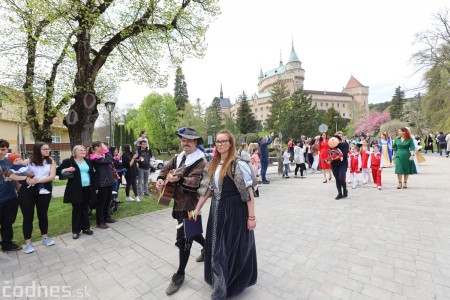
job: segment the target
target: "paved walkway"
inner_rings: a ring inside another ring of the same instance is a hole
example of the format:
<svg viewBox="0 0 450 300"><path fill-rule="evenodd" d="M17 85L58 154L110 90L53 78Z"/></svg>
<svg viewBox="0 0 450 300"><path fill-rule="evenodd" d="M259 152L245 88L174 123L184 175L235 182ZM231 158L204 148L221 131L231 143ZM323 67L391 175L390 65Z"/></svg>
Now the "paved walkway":
<svg viewBox="0 0 450 300"><path fill-rule="evenodd" d="M259 275L257 283L235 299L450 299L450 203L449 190L450 159L429 154L427 163L420 165L420 174L410 177L408 189L397 190L393 168L383 170L384 189L380 191L367 184L352 191L347 199L336 202L334 181L324 184L320 174L308 174L306 179L278 179L275 167L269 168L272 184L261 187L261 197L256 200L257 231L256 236ZM164 294L172 274L177 270L178 252L174 245L175 225L169 209L151 213L121 220L106 230L96 230L93 236L83 236L74 241L69 233L56 238L56 245L49 247L38 245L36 253L27 255L23 253L0 253L0 299L10 295L13 288L15 292L37 290L50 292L51 287L60 298L70 293L72 297L89 295L91 299L210 299L211 289L203 280L203 264L194 260L201 248L194 243L185 283L179 291L170 298ZM205 218L209 209L204 209Z"/></svg>

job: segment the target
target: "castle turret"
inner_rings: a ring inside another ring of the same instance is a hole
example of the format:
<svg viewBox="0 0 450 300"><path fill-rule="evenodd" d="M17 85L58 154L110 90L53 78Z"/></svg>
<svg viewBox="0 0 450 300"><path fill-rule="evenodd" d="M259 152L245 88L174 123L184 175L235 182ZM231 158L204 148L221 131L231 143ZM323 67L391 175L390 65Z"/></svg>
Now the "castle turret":
<svg viewBox="0 0 450 300"><path fill-rule="evenodd" d="M355 117L356 114L360 114L360 112L364 112L367 113L369 112L368 99L369 92L369 88L370 87L362 85L352 74L346 86L343 90L343 92L352 95L353 99L359 106L359 108L355 107L351 117Z"/></svg>

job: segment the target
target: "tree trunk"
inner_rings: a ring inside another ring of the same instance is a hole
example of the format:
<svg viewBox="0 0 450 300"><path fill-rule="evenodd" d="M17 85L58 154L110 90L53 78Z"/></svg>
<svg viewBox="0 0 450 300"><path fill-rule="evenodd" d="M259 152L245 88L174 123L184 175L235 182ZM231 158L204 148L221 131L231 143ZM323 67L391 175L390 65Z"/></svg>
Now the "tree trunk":
<svg viewBox="0 0 450 300"><path fill-rule="evenodd" d="M95 123L99 115L97 108L97 105L101 102L96 96L96 103L93 108L89 109L83 105L83 101L84 97L87 93L91 93L95 95L94 84L96 76L92 71L90 57L89 55L91 50L89 30L85 27L84 30L77 35L77 41L74 45L74 49L76 54L77 64L77 73L75 77L74 84L76 88L75 101L70 108L74 110L78 115L78 121L71 125L69 125L65 120L65 124L68 128L72 148L76 145L92 146L92 137L94 129Z"/></svg>

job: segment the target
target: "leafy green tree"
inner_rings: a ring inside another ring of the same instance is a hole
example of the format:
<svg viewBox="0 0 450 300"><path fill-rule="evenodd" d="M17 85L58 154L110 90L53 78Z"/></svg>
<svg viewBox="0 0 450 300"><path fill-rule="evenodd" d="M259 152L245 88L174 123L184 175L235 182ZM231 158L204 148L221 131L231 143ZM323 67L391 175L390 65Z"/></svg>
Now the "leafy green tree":
<svg viewBox="0 0 450 300"><path fill-rule="evenodd" d="M185 103L185 107L182 111L178 111L177 124L176 128L185 127L189 127L194 128L199 136L203 137L204 140L206 140L207 134L205 124L203 119L195 114L193 107L190 102ZM179 144L179 140L175 140L173 144ZM175 138L178 139L178 137Z"/></svg>
<svg viewBox="0 0 450 300"><path fill-rule="evenodd" d="M403 113L403 109L405 101L405 95L404 91L402 91L400 86L396 88L394 96L392 98L391 104L389 108L389 110L392 119L399 119L402 117Z"/></svg>
<svg viewBox="0 0 450 300"><path fill-rule="evenodd" d="M62 109L71 110L78 116L78 122L66 122L72 144L90 144L95 123L99 115L98 105L108 99L115 99L116 95L115 88L120 80L134 79L154 87L164 87L168 75L160 70L159 65L180 65L186 57L201 57L206 50L205 35L210 21L219 13L218 0L191 1L166 1L162 4L156 1L131 0L127 1L109 0L68 0L64 1L42 0L8 0L0 2L0 13L2 17L0 40L0 63L3 67L0 76L2 83L23 90L28 111L27 120L36 140L50 141L50 128L57 111ZM83 101L87 95L94 95L93 106L85 106Z"/></svg>
<svg viewBox="0 0 450 300"><path fill-rule="evenodd" d="M205 114L205 121L208 135L214 135L219 130L223 128L223 121L224 117L221 108L220 103L220 99L216 96L209 107L207 107Z"/></svg>
<svg viewBox="0 0 450 300"><path fill-rule="evenodd" d="M201 103L201 99L199 98L197 98L194 105L193 106L193 111L194 115L200 117L201 119L205 119L204 118L205 113L203 107Z"/></svg>
<svg viewBox="0 0 450 300"><path fill-rule="evenodd" d="M237 110L237 116L236 123L238 128L240 132L241 133L245 134L251 132L255 132L257 128L257 122L255 117L252 112L247 99L245 92L243 92L241 96L240 94L239 101L239 106Z"/></svg>
<svg viewBox="0 0 450 300"><path fill-rule="evenodd" d="M133 128L135 132L139 132L142 130L147 130L149 142L152 149L160 149L169 150L170 148L180 146L174 144L175 138L175 133L177 129L177 108L173 99L172 95L167 93L162 95L156 93L152 93L145 98L137 111L136 109L137 115L131 119L127 115L127 128ZM127 114L132 115L134 111L131 111ZM133 143L135 141L137 137L134 137Z"/></svg>
<svg viewBox="0 0 450 300"><path fill-rule="evenodd" d="M239 132L240 132L235 120L230 116L226 115L224 117L224 128L232 132L235 136L235 137L238 136Z"/></svg>
<svg viewBox="0 0 450 300"><path fill-rule="evenodd" d="M337 120L337 124L338 130L343 131L344 131L347 123L345 118L341 117L339 112L333 107L330 107L328 110L324 111L324 113L322 119L322 123L327 125L328 127L328 135L334 135L336 130L336 123L334 119L335 117L339 118Z"/></svg>
<svg viewBox="0 0 450 300"><path fill-rule="evenodd" d="M279 126L281 118L283 118L282 113L282 109L285 101L289 96L289 92L286 83L281 80L277 80L273 85L269 102L271 105L270 114L267 119L267 127L272 129L279 130Z"/></svg>
<svg viewBox="0 0 450 300"><path fill-rule="evenodd" d="M174 100L176 104L179 111L183 110L187 102L188 104L188 95L187 86L183 72L181 67L178 67L176 71L175 83L174 94Z"/></svg>
<svg viewBox="0 0 450 300"><path fill-rule="evenodd" d="M318 117L318 111L317 106L313 105L311 96L306 93L301 89L299 89L288 99L284 103L281 109L280 130L285 137L292 137L299 140L301 134L312 136L316 135L321 121Z"/></svg>

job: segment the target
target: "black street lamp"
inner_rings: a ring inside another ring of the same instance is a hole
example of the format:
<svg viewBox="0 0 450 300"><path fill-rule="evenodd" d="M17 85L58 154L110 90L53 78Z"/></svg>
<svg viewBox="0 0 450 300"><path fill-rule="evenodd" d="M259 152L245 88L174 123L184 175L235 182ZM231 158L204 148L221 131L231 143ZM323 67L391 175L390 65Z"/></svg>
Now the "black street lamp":
<svg viewBox="0 0 450 300"><path fill-rule="evenodd" d="M113 146L114 142L112 138L113 135L112 130L112 117L111 115L114 110L116 102L115 104L115 102L111 100L107 100L105 103L106 110L109 112L109 119L110 135L109 135L111 139L111 142L108 147Z"/></svg>
<svg viewBox="0 0 450 300"><path fill-rule="evenodd" d="M333 118L336 126L336 130L335 133L339 132L338 131L338 121L339 117L337 116L336 116Z"/></svg>

